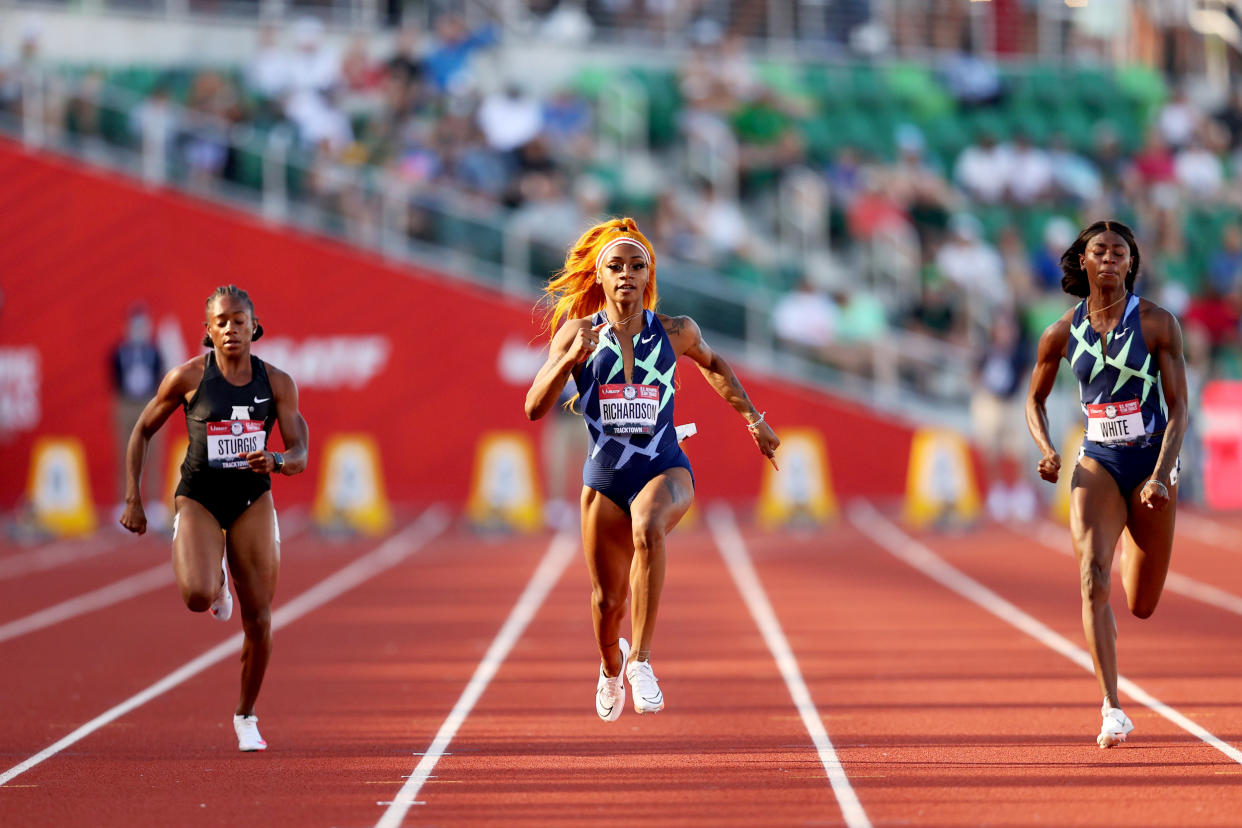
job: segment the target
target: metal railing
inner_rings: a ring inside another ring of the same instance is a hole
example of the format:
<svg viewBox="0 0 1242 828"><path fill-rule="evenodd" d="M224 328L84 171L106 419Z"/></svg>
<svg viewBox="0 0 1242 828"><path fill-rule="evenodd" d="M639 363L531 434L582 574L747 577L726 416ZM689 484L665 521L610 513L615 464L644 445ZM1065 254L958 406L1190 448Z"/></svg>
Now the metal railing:
<svg viewBox="0 0 1242 828"><path fill-rule="evenodd" d="M107 85L93 91L98 123L109 125L91 134L67 127L63 109L74 95L72 80L50 70L28 70L24 76L20 114L0 112L0 128L36 149L46 148L82 156L91 162L126 171L153 186L172 186L250 210L267 219L342 238L398 261L418 264L533 301L572 240L536 238L503 207L485 204L447 188L411 184L382 170L314 157L287 124L266 128L231 124ZM663 309L695 318L714 342L768 370L799 381L825 383L862 402L932 422L962 426L972 381L969 355L965 348L914 333L892 329L873 346L869 363L857 374L803 357L777 343L770 322L778 291L734 284L707 267L664 254L659 267ZM910 263L894 257L894 244L877 248L854 287L893 297L909 286ZM225 145L235 171L232 178L196 176L181 151L199 129ZM822 222L794 212L783 217L780 236L771 243L807 256L822 254L815 237ZM787 186L789 203L804 202L811 217L827 209L827 196L810 179L793 176ZM311 192L308 182L317 178L331 179L337 197L326 199ZM626 151L642 156L645 147L622 142ZM632 136L628 121L620 134Z"/></svg>
<svg viewBox="0 0 1242 828"><path fill-rule="evenodd" d="M1011 14L998 18L992 3L962 3L955 22L959 29L947 44L943 35L945 21L935 14L936 7L922 0L873 0L868 4L831 4L821 0L768 0L762 4L733 0L721 0L705 5L673 1L641 15L609 4L581 3L579 7L594 43L660 50L681 50L735 33L747 40L755 51L782 57L886 56L923 57L958 49L964 35L981 54L995 51L999 34L1030 49L1042 60L1065 58L1074 48L1065 30L1077 10L1052 0L1032 4L1032 14ZM311 15L335 30L372 31L407 23L431 31L440 15L454 14L470 26L495 24L506 38L523 39L549 21L549 12L534 11L542 6L522 0L235 0L0 0L0 11L6 5L26 10L181 21L280 23ZM1197 0L1191 5L1213 10L1226 3ZM1207 11L1189 15L1204 28Z"/></svg>

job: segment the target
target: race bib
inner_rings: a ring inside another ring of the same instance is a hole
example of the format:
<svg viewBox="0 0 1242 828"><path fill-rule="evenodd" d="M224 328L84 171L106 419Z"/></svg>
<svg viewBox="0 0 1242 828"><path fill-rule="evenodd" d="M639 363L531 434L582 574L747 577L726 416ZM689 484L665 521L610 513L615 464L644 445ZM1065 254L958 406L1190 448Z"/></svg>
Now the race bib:
<svg viewBox="0 0 1242 828"><path fill-rule="evenodd" d="M1127 442L1141 439L1146 434L1138 399L1129 401L1093 404L1086 405L1088 415L1086 439L1099 443Z"/></svg>
<svg viewBox="0 0 1242 828"><path fill-rule="evenodd" d="M630 384L609 384L600 386L600 400L601 424L604 434L611 436L634 435L650 435L654 433L659 410L660 390L658 386Z"/></svg>
<svg viewBox="0 0 1242 828"><path fill-rule="evenodd" d="M226 421L206 423L207 450L209 467L223 469L247 468L249 464L243 457L248 453L265 449L266 434L263 421L238 419Z"/></svg>

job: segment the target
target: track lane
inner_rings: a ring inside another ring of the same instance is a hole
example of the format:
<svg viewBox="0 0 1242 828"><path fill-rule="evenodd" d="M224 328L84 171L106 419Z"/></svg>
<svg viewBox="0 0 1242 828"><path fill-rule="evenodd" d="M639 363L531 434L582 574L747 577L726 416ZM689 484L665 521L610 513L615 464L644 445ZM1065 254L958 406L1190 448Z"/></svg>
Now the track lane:
<svg viewBox="0 0 1242 828"><path fill-rule="evenodd" d="M593 642L589 614L589 584L579 555L495 677L421 793L405 824L508 825L580 824L601 820L680 826L839 823L842 817L823 767L768 650L704 528L673 534L653 661L669 706L661 714L638 716L627 697L627 708L617 723L602 723L592 710L598 658Z"/></svg>
<svg viewBox="0 0 1242 828"><path fill-rule="evenodd" d="M21 680L7 683L4 693L6 708L24 711L22 716L10 719L0 735L0 755L15 762L45 747L86 721L152 684L196 655L240 632L238 613L227 623L187 612L174 587L170 585L103 609L0 643L0 656L5 662L7 672ZM355 540L344 543L306 535L283 546L284 558L275 609L378 543L374 540ZM140 541L143 556L164 544ZM64 582L42 584L42 588L63 592ZM46 606L50 597L43 597L38 602Z"/></svg>
<svg viewBox="0 0 1242 828"><path fill-rule="evenodd" d="M1236 646L1236 632L1239 622L1237 615L1167 588L1153 617L1141 620L1128 613L1116 561L1113 572L1112 604L1118 624L1121 670L1158 697L1195 718L1206 715L1203 724L1234 745L1242 748L1242 720L1226 719L1224 728L1217 725L1220 707L1242 712L1242 655ZM998 592L1080 647L1084 646L1077 587L1077 565L1069 555L1038 542L1017 545L1013 531L987 526L953 541L930 534L917 537L950 563ZM1175 544L1172 571L1195 571L1191 560L1197 553L1216 554L1180 537ZM1237 579L1236 573L1221 573L1220 580L1228 586ZM1021 554L1005 554L1016 548Z"/></svg>
<svg viewBox="0 0 1242 828"><path fill-rule="evenodd" d="M236 666L230 658L80 742L72 754L50 760L16 780L38 786L0 793L44 821L33 824L125 826L140 824L229 825L371 825L382 810L374 804L397 789L412 766L411 743L429 741L455 701L548 539L489 539L457 532L440 538L407 561L276 633L276 652L257 712L270 750L260 754L239 754L228 723L236 690Z"/></svg>
<svg viewBox="0 0 1242 828"><path fill-rule="evenodd" d="M152 534L140 537L126 533L127 537L112 539L116 544L107 546L105 551L51 568L26 571L7 579L0 579L0 624L11 622L44 609L55 604L89 592L151 568L160 563L168 564L171 572L170 540L167 536ZM31 554L35 550L28 550L17 555Z"/></svg>
<svg viewBox="0 0 1242 828"><path fill-rule="evenodd" d="M828 726L839 754L864 807L876 824L901 821L924 825L1134 824L1184 825L1190 814L1208 824L1232 824L1240 800L1219 801L1218 791L1236 782L1237 765L1154 716L1143 724L1144 742L1102 752L1093 744L1099 709L1093 677L1077 666L890 556L845 523L820 536L780 538L747 531L750 550L816 698L832 698ZM988 555L1035 558L1028 545L1009 540L1006 545L991 544ZM1061 586L1051 578L1046 585L1029 581L1022 586L1055 601ZM1076 595L1071 588L1069 622L1077 620ZM943 540L951 549L970 536Z"/></svg>
<svg viewBox="0 0 1242 828"><path fill-rule="evenodd" d="M1093 677L881 552L844 523L818 535L768 535L743 527L748 548L852 782L874 824L1049 824L1226 825L1236 821L1238 770L1153 714L1126 706L1139 728L1132 743L1108 752L1094 748L1097 695ZM223 707L235 694L236 668L230 659L82 741L74 750L26 773L0 799L33 825L151 823L372 825L415 762L449 712L546 545L548 538L493 541L457 535L281 632L259 714L273 750L261 755L237 755ZM589 704L595 669L583 566L575 560L463 728L404 824L566 824L613 815L676 825L838 823L841 817L818 760L754 624L733 626L748 616L702 529L676 534L655 659L671 707L659 716L638 717L630 707L615 726L597 721ZM1150 622L1121 617L1123 670L1225 738L1239 717L1234 666L1212 661L1213 642L1233 646L1221 613L1169 595ZM919 539L1077 644L1081 639L1072 561L1004 530L984 529L970 535ZM187 616L172 593L163 627L195 632L224 626ZM292 572L307 572L319 553L309 541L296 564L287 550L281 597L296 595ZM123 657L148 659L196 652L192 645L157 646L152 639ZM75 621L28 637L59 643L61 634L85 635ZM123 611L152 621L147 602Z"/></svg>

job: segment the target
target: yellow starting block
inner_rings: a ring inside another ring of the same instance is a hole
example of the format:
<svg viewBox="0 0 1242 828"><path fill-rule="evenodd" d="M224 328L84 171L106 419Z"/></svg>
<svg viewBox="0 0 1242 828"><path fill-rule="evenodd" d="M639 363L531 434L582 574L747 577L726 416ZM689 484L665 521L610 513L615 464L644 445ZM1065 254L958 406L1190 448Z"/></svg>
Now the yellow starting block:
<svg viewBox="0 0 1242 828"><path fill-rule="evenodd" d="M820 431L807 428L782 429L779 453L780 472L765 463L757 516L760 524L767 529L791 525L818 525L836 517L838 509L825 445Z"/></svg>
<svg viewBox="0 0 1242 828"><path fill-rule="evenodd" d="M187 453L189 443L188 438L183 437L170 444L170 452L167 459L167 472L165 493L166 497L165 501L170 511L175 512L175 493L181 479L181 467Z"/></svg>
<svg viewBox="0 0 1242 828"><path fill-rule="evenodd" d="M534 450L531 439L521 431L494 431L482 434L477 447L470 493L466 508L466 516L478 528L535 531L543 524L542 502L538 486Z"/></svg>
<svg viewBox="0 0 1242 828"><path fill-rule="evenodd" d="M383 534L391 524L391 512L385 489L377 445L371 436L364 434L336 434L326 441L321 475L311 517L320 528L331 531L354 531L366 535Z"/></svg>
<svg viewBox="0 0 1242 828"><path fill-rule="evenodd" d="M97 521L91 494L83 445L76 439L64 437L40 437L33 445L27 495L34 523L40 529L60 537L85 535L94 531Z"/></svg>
<svg viewBox="0 0 1242 828"><path fill-rule="evenodd" d="M967 442L962 435L948 429L921 429L915 434L912 442L904 508L904 520L911 525L919 528L948 520L957 524L967 524L978 518L980 510L980 498Z"/></svg>
<svg viewBox="0 0 1242 828"><path fill-rule="evenodd" d="M1053 502L1050 508L1052 518L1064 525L1069 525L1071 482L1083 440L1083 430L1081 426L1074 426L1066 431L1062 444L1061 457L1061 465L1055 491Z"/></svg>

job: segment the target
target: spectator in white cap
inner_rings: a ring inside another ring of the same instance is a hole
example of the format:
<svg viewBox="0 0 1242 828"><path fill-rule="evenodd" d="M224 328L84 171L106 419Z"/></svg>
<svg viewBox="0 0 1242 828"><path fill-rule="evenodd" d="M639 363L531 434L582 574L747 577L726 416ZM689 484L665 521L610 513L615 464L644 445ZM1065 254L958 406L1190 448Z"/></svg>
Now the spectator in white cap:
<svg viewBox="0 0 1242 828"><path fill-rule="evenodd" d="M1007 304L1012 299L1004 275L1004 263L998 251L984 239L982 225L976 217L967 213L958 213L951 218L949 224L950 235L936 255L935 262L940 274L965 297L974 319L990 309Z"/></svg>

